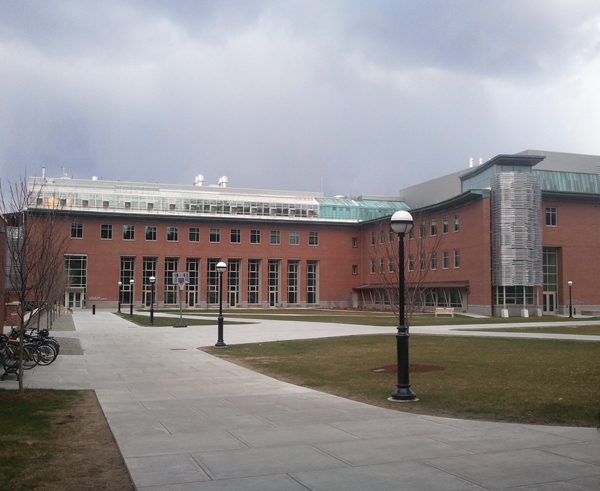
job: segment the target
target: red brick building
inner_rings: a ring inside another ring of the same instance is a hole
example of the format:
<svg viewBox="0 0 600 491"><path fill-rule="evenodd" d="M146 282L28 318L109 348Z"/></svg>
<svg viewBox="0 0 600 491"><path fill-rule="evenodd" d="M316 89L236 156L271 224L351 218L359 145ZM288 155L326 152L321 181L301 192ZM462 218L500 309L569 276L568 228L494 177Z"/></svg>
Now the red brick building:
<svg viewBox="0 0 600 491"><path fill-rule="evenodd" d="M481 165L402 190L398 198L325 198L317 193L284 192L228 188L224 179L219 187L162 185L86 180L31 178L30 186L41 191L30 205L32 211L58 205L70 229L71 242L64 266L71 282L64 302L75 309L93 305L115 308L118 302L150 305L152 276L156 278L156 300L159 306L178 306L180 291L172 281L174 272L188 272L190 281L182 297L185 307L217 306L219 278L215 265L221 260L227 263L224 301L230 307L337 307L378 306L387 304L386 291L394 282L397 238L389 234L389 218L396 210L409 210L415 219L412 237L406 239L407 283L418 289L422 309L449 305L458 310L495 315L531 315L563 311L568 303L567 281L573 281L573 304L578 311L600 309L600 263L594 248L600 238L598 223L600 192L596 170L600 157L529 151L519 154L498 156Z"/></svg>

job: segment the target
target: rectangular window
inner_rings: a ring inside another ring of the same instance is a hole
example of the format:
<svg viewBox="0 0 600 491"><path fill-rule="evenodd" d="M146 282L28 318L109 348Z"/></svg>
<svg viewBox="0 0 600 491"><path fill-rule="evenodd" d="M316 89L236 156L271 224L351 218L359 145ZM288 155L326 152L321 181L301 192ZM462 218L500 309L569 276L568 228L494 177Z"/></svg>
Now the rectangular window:
<svg viewBox="0 0 600 491"><path fill-rule="evenodd" d="M261 283L261 259L248 259L248 304L260 304L261 298L261 291L260 287Z"/></svg>
<svg viewBox="0 0 600 491"><path fill-rule="evenodd" d="M250 243L253 244L260 244L261 236L261 231L257 229L251 229L250 234Z"/></svg>
<svg viewBox="0 0 600 491"><path fill-rule="evenodd" d="M135 278L135 257L121 257L121 264L120 281L122 282L121 291L121 303L129 304L135 301L134 298L134 291L135 281L132 283Z"/></svg>
<svg viewBox="0 0 600 491"><path fill-rule="evenodd" d="M157 270L157 262L158 258L154 257L143 257L142 298L142 304L147 307L151 305L152 301L157 304L156 288L157 288L156 280ZM152 297L152 284L150 281L150 277L154 277L154 300Z"/></svg>
<svg viewBox="0 0 600 491"><path fill-rule="evenodd" d="M290 231L289 234L289 244L292 245L299 245L300 242L299 237L299 232L297 231Z"/></svg>
<svg viewBox="0 0 600 491"><path fill-rule="evenodd" d="M270 244L273 245L280 245L281 241L281 235L280 231L271 231L270 234Z"/></svg>
<svg viewBox="0 0 600 491"><path fill-rule="evenodd" d="M179 272L179 257L166 257L165 262L164 279L163 283L164 287L164 305L173 305L178 304L179 285L172 283L172 277L174 272Z"/></svg>
<svg viewBox="0 0 600 491"><path fill-rule="evenodd" d="M420 223L419 230L419 237L422 238L426 235L426 223L425 221L421 221Z"/></svg>
<svg viewBox="0 0 600 491"><path fill-rule="evenodd" d="M307 261L307 271L306 282L307 292L306 300L307 304L317 304L319 301L319 261L312 261Z"/></svg>
<svg viewBox="0 0 600 491"><path fill-rule="evenodd" d="M241 265L241 259L229 259L228 262L227 276L228 280L227 286L228 296L228 301L229 307L234 307L238 305L240 301L240 297Z"/></svg>
<svg viewBox="0 0 600 491"><path fill-rule="evenodd" d="M146 225L145 230L146 241L156 241L157 239L157 227L155 226L147 226Z"/></svg>
<svg viewBox="0 0 600 491"><path fill-rule="evenodd" d="M207 261L207 305L218 305L219 301L220 273L217 271L216 266L221 259L215 258L209 258Z"/></svg>
<svg viewBox="0 0 600 491"><path fill-rule="evenodd" d="M425 260L425 256L421 254L420 256L419 254L419 260L420 270L423 271L425 270L425 266L426 264Z"/></svg>
<svg viewBox="0 0 600 491"><path fill-rule="evenodd" d="M373 259L371 261L371 274L375 274L376 272L376 261L377 260Z"/></svg>
<svg viewBox="0 0 600 491"><path fill-rule="evenodd" d="M384 244L385 240L385 231L386 230L382 229L380 231L380 244Z"/></svg>
<svg viewBox="0 0 600 491"><path fill-rule="evenodd" d="M319 237L318 232L309 232L308 240L308 244L312 246L318 246L319 244Z"/></svg>
<svg viewBox="0 0 600 491"><path fill-rule="evenodd" d="M241 243L241 229L231 229L230 234L230 242L238 244Z"/></svg>
<svg viewBox="0 0 600 491"><path fill-rule="evenodd" d="M432 252L431 256L430 261L431 270L437 270L437 254L436 252Z"/></svg>
<svg viewBox="0 0 600 491"><path fill-rule="evenodd" d="M396 235L392 229L390 228L388 236L388 241L389 243L393 243Z"/></svg>
<svg viewBox="0 0 600 491"><path fill-rule="evenodd" d="M299 283L300 261L295 260L293 261L288 261L287 284L287 300L288 304L298 304L299 302L298 294L299 290Z"/></svg>
<svg viewBox="0 0 600 491"><path fill-rule="evenodd" d="M189 229L189 233L188 237L189 242L200 242L200 229L197 227L190 227Z"/></svg>
<svg viewBox="0 0 600 491"><path fill-rule="evenodd" d="M447 234L449 229L449 223L447 215L446 217L443 217L443 234Z"/></svg>
<svg viewBox="0 0 600 491"><path fill-rule="evenodd" d="M209 232L209 242L212 243L220 243L220 228L211 228Z"/></svg>
<svg viewBox="0 0 600 491"><path fill-rule="evenodd" d="M371 231L371 245L375 245L376 239L375 231Z"/></svg>
<svg viewBox="0 0 600 491"><path fill-rule="evenodd" d="M352 273L353 275L357 275L358 273L358 266L356 265L352 265Z"/></svg>
<svg viewBox="0 0 600 491"><path fill-rule="evenodd" d="M442 254L443 260L443 269L448 269L449 267L449 253L448 251L444 251Z"/></svg>
<svg viewBox="0 0 600 491"><path fill-rule="evenodd" d="M437 223L435 219L432 219L430 222L430 236L436 236L437 234Z"/></svg>
<svg viewBox="0 0 600 491"><path fill-rule="evenodd" d="M106 240L112 240L112 224L102 224L101 227L101 239Z"/></svg>
<svg viewBox="0 0 600 491"><path fill-rule="evenodd" d="M187 306L193 307L199 303L199 290L200 258L186 258L186 270L189 274L189 284L187 284L185 289Z"/></svg>
<svg viewBox="0 0 600 491"><path fill-rule="evenodd" d="M135 240L135 229L134 225L124 225L123 228L123 240L127 240L131 241Z"/></svg>
<svg viewBox="0 0 600 491"><path fill-rule="evenodd" d="M379 271L382 273L386 272L385 271L385 262L383 258L380 258L379 263Z"/></svg>
<svg viewBox="0 0 600 491"><path fill-rule="evenodd" d="M81 289L82 297L77 298L77 292L69 292L69 307L85 307L85 303L87 284L87 256L83 255L64 255L64 272L68 279L70 287Z"/></svg>
<svg viewBox="0 0 600 491"><path fill-rule="evenodd" d="M459 216L460 215L456 214L454 216L454 232L458 232L459 230Z"/></svg>
<svg viewBox="0 0 600 491"><path fill-rule="evenodd" d="M352 239L352 246L353 248L357 248L358 246L358 238L354 237Z"/></svg>
<svg viewBox="0 0 600 491"><path fill-rule="evenodd" d="M393 273L394 271L394 259L390 258L388 260L388 273Z"/></svg>
<svg viewBox="0 0 600 491"><path fill-rule="evenodd" d="M414 255L409 255L407 261L407 267L408 271L414 271Z"/></svg>
<svg viewBox="0 0 600 491"><path fill-rule="evenodd" d="M459 252L460 251L456 250L454 252L454 268L459 268L460 266L460 257Z"/></svg>
<svg viewBox="0 0 600 491"><path fill-rule="evenodd" d="M412 226L408 232L408 239L410 240L414 239L414 229Z"/></svg>
<svg viewBox="0 0 600 491"><path fill-rule="evenodd" d="M178 241L178 227L167 227L167 241L171 241L174 242Z"/></svg>
<svg viewBox="0 0 600 491"><path fill-rule="evenodd" d="M555 207L547 207L546 210L546 226L550 226L555 227L557 226L557 208Z"/></svg>
<svg viewBox="0 0 600 491"><path fill-rule="evenodd" d="M269 306L273 307L278 305L280 302L280 284L281 264L281 260L269 259L268 262L268 274L269 302Z"/></svg>
<svg viewBox="0 0 600 491"><path fill-rule="evenodd" d="M71 223L71 238L75 238L79 239L83 238L83 224L81 223Z"/></svg>

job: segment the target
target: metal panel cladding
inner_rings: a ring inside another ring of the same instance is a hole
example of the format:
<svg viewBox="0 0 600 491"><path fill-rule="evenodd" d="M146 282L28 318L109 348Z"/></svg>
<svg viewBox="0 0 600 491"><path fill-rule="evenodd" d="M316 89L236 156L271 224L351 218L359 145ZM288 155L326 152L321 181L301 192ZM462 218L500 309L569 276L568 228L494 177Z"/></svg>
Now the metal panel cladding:
<svg viewBox="0 0 600 491"><path fill-rule="evenodd" d="M491 181L492 281L493 286L541 286L543 281L541 190L539 174L528 172L503 172L493 176Z"/></svg>

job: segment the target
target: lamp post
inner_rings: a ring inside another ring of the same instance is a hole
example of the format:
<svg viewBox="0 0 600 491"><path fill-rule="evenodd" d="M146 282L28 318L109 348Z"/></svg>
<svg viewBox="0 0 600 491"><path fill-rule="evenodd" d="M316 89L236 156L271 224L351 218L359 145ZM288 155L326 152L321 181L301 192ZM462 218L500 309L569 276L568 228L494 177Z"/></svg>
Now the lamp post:
<svg viewBox="0 0 600 491"><path fill-rule="evenodd" d="M155 283L156 279L154 276L150 276L149 281L151 285L151 298L150 319L149 326L154 326L154 305L155 287Z"/></svg>
<svg viewBox="0 0 600 491"><path fill-rule="evenodd" d="M223 338L223 326L222 303L223 279L223 273L227 270L227 266L225 262L220 261L216 266L216 269L220 276L219 279L219 305L218 328L218 340L215 346L218 347L226 347Z"/></svg>
<svg viewBox="0 0 600 491"><path fill-rule="evenodd" d="M404 274L404 235L411 230L413 226L413 217L406 211L402 210L394 213L391 219L390 225L393 232L398 234L399 246L399 288L398 293L399 299L399 325L396 337L397 345L397 353L398 379L396 389L388 400L393 401L410 401L416 399L416 394L410 389L409 374L408 328L405 324L405 306L404 285L405 281Z"/></svg>
<svg viewBox="0 0 600 491"><path fill-rule="evenodd" d="M134 280L132 279L130 279L130 318L133 318L133 298L134 290L133 292L134 286Z"/></svg>
<svg viewBox="0 0 600 491"><path fill-rule="evenodd" d="M121 313L121 291L122 283L120 280L118 283L119 292L118 295L118 313Z"/></svg>
<svg viewBox="0 0 600 491"><path fill-rule="evenodd" d="M569 318L572 318L573 316L572 303L572 286L573 282L572 281L568 281L569 291Z"/></svg>

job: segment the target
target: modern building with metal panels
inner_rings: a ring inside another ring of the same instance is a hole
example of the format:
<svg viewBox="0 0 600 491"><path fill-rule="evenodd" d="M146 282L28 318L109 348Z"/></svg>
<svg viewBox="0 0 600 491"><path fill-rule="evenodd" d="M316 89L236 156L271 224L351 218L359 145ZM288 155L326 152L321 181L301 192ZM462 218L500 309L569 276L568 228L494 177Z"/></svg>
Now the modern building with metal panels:
<svg viewBox="0 0 600 491"><path fill-rule="evenodd" d="M396 284L392 250L397 252L397 239L389 232L388 219L396 210L410 210L416 224L406 243L407 282L419 309L431 310L437 307L490 315L533 315L565 311L567 281L573 281L573 305L577 311L600 310L600 260L595 253L600 236L600 189L598 178L599 157L530 150L517 154L499 155L484 163L401 190L398 197L325 197L319 193L227 188L227 178L221 178L219 186L204 186L200 175L193 186L39 177L29 178L32 197L28 212L32 216L50 208L58 209L69 225L71 241L64 268L71 280L64 302L73 308L117 306L117 302L139 306L150 305L151 277L155 277L158 305L178 307L180 298L186 307L204 308L218 305L219 277L215 266L220 260L227 263L225 304L229 307L384 307L390 305L389 286ZM173 272L189 272L190 282L182 293L172 281Z"/></svg>

